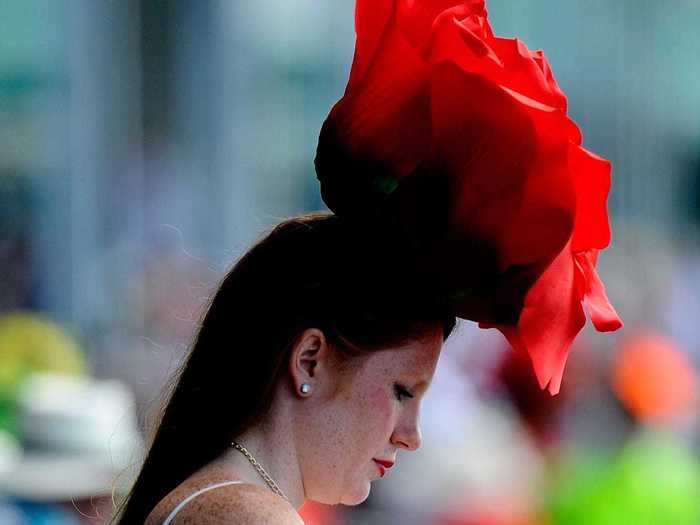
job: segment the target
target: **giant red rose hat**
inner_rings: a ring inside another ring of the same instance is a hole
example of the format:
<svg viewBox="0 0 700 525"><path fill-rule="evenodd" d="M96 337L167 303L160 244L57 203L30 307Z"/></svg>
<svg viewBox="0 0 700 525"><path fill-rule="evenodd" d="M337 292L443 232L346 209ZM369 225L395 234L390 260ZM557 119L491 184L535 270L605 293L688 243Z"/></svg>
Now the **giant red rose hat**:
<svg viewBox="0 0 700 525"><path fill-rule="evenodd" d="M569 347L589 316L598 331L614 331L623 324L609 301L596 270L597 253L611 242L606 203L610 182L611 163L583 148L580 129L567 115L567 101L542 51L531 51L519 39L494 36L483 0L356 0L356 48L347 88L322 126L315 163L324 201L335 213L360 220L383 218L413 251L421 271L433 276L448 296L457 316L479 322L482 328L498 328L516 350L529 355L541 387L558 393Z"/></svg>

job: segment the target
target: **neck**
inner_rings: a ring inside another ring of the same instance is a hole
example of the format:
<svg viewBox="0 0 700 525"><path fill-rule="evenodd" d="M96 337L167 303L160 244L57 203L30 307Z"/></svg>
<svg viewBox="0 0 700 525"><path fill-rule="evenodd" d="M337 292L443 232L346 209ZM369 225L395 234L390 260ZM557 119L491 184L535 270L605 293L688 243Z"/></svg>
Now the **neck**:
<svg viewBox="0 0 700 525"><path fill-rule="evenodd" d="M291 505L296 509L300 508L305 499L301 472L291 432L277 424L268 424L256 426L236 437L235 441L247 449L287 497ZM231 446L216 462L232 474L237 476L247 482L270 489L266 481L245 455ZM284 419L278 418L278 422Z"/></svg>

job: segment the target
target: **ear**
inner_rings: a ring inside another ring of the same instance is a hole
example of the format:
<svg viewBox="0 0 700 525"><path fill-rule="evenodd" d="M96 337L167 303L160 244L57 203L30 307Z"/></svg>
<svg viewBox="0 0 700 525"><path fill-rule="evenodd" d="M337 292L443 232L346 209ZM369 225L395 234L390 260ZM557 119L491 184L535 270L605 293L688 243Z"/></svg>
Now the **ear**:
<svg viewBox="0 0 700 525"><path fill-rule="evenodd" d="M289 363L292 385L297 395L304 397L311 395L319 386L321 375L330 371L330 348L322 331L315 328L310 328L303 331L297 338L291 352ZM302 391L302 385L309 385L303 388L307 391Z"/></svg>

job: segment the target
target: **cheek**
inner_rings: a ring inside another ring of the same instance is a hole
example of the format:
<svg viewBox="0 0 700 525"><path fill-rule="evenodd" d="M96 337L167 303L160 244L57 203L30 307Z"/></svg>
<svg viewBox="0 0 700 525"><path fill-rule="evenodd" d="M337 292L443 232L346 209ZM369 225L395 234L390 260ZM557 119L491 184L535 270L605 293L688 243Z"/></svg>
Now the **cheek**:
<svg viewBox="0 0 700 525"><path fill-rule="evenodd" d="M343 419L345 433L344 437L354 443L357 450L360 454L372 453L377 453L376 447L383 445L382 441L388 439L387 435L391 433L391 429L394 422L394 415L395 409L392 400L385 389L377 387L352 400L346 413L348 417Z"/></svg>
<svg viewBox="0 0 700 525"><path fill-rule="evenodd" d="M371 458L385 450L395 422L396 409L393 399L386 389L377 386L354 398L348 398L340 405L334 408L334 414L329 414L329 420L333 419L336 424L331 426L331 432L325 435L323 442L326 454L318 485L319 495L333 490L323 501L327 501L331 504L336 504L338 497L347 499L347 504L355 505L367 498L366 478L373 468Z"/></svg>
<svg viewBox="0 0 700 525"><path fill-rule="evenodd" d="M377 387L372 393L369 399L369 410L373 412L377 418L383 421L390 421L392 416L392 401L387 394L385 390Z"/></svg>
<svg viewBox="0 0 700 525"><path fill-rule="evenodd" d="M324 416L326 441L332 436L331 442L343 447L377 439L377 434L386 433L389 426L393 424L394 408L392 401L386 390L379 387L375 387L355 396L346 397L326 410Z"/></svg>
<svg viewBox="0 0 700 525"><path fill-rule="evenodd" d="M393 402L385 390L381 388L377 388L371 392L367 399L363 424L367 429L370 434L369 439L386 438L386 434L390 433L394 418L394 407Z"/></svg>

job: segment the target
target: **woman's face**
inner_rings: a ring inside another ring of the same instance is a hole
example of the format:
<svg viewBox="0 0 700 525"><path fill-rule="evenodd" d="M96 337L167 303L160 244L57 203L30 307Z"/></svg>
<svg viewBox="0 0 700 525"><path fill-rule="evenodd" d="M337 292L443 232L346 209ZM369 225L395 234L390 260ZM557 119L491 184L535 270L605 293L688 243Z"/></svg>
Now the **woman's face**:
<svg viewBox="0 0 700 525"><path fill-rule="evenodd" d="M415 450L421 446L421 433L419 427L419 411L422 398L432 379L443 343L443 330L437 323L434 328L428 329L421 340L413 341L402 346L374 352L360 358L350 373L335 379L337 386L332 393L315 407L313 427L306 432L310 461L305 462L304 482L307 498L328 504L356 505L365 500L369 494L371 481L381 478L382 469L374 459L396 462L398 449Z"/></svg>

